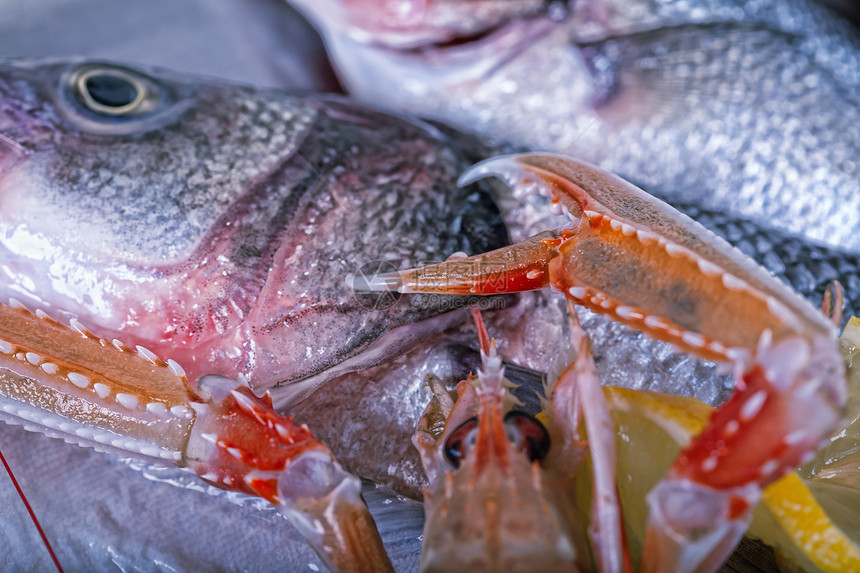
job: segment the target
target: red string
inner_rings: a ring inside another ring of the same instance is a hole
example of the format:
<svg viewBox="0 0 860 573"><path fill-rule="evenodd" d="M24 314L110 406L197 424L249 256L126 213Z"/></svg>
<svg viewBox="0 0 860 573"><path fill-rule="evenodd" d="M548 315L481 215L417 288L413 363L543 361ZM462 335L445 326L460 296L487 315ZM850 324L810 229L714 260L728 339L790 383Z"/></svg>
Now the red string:
<svg viewBox="0 0 860 573"><path fill-rule="evenodd" d="M11 479L13 484L25 506L42 539L44 544L48 551L54 563L56 568L59 573L63 573L63 570L44 532L36 516L15 477L4 455L0 452L0 458L7 472Z"/></svg>

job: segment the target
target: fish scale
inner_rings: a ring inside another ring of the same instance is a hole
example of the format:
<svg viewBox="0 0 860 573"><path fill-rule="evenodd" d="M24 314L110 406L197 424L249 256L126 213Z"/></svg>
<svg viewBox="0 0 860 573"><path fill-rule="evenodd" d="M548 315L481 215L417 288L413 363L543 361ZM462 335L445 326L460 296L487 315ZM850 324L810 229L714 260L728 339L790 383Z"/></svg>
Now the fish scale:
<svg viewBox="0 0 860 573"><path fill-rule="evenodd" d="M648 107L647 128L658 134L649 145L636 142L643 123L634 119L630 125L607 127L583 134L570 151L651 186L657 186L682 199L708 207L742 213L755 209L764 223L856 248L853 230L860 227L856 212L843 207L853 202L859 167L852 160L858 153L860 110L855 94L849 94L822 70L817 70L793 44L793 37L755 28L719 26L689 26L615 39L583 47L585 61L607 57L611 78L603 80L607 94L595 107L610 115L625 113L625 91L634 93L639 105ZM674 157L683 169L666 177L664 157ZM816 193L789 194L786 190L800 187L832 190L823 197ZM646 64L655 58L657 49L666 50L658 69ZM715 54L734 49L740 53L737 58L714 58ZM721 186L712 196L701 191L713 187L713 180ZM822 101L833 102L834 110L820 110ZM725 164L714 161L714 157L725 157ZM842 120L844 129L833 129ZM703 58L696 65L693 55ZM743 79L723 81L726 77ZM817 96L809 97L812 88Z"/></svg>

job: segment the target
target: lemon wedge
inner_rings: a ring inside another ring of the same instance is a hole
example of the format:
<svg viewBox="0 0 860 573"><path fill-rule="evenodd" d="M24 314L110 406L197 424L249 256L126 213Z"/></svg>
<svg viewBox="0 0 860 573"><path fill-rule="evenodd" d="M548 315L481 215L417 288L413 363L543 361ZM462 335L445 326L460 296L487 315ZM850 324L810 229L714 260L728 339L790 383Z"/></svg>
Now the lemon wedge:
<svg viewBox="0 0 860 573"><path fill-rule="evenodd" d="M849 365L849 390L848 425L836 433L830 444L799 472L805 479L793 472L763 491L762 503L756 508L748 536L759 539L773 548L778 561L791 570L829 572L860 571L860 442L857 438L860 433L860 319L851 319L843 337L843 352ZM619 494L624 514L625 531L634 565L639 563L648 511L645 499L647 492L660 480L683 447L705 427L713 409L694 398L614 387L605 387L604 391L616 431L617 474ZM588 464L577 471L577 492L583 507L590 507L586 499L591 488Z"/></svg>
<svg viewBox="0 0 860 573"><path fill-rule="evenodd" d="M614 387L604 387L604 392L616 432L616 471L619 495L625 522L625 532L633 561L638 564L641 552L648 513L645 496L664 475L683 447L704 428L712 410L700 401L688 397Z"/></svg>
<svg viewBox="0 0 860 573"><path fill-rule="evenodd" d="M616 431L617 474L619 494L624 514L625 531L634 563L639 563L648 511L645 499L647 492L660 480L682 448L703 429L713 409L697 400L688 397L605 386L604 391ZM828 516L806 484L795 474L791 474L764 490L761 504L757 507L748 536L760 539L773 548L779 561L793 565L795 570L833 572L860 571L860 549ZM843 503L854 503L846 507L859 508L860 495L854 489L853 502L843 498Z"/></svg>
<svg viewBox="0 0 860 573"><path fill-rule="evenodd" d="M756 511L748 536L759 538L772 547L781 561L786 562L803 571L818 571L831 572L860 571L860 552L857 547L840 528L836 526L807 486L796 474L792 473L764 490L762 501Z"/></svg>
<svg viewBox="0 0 860 573"><path fill-rule="evenodd" d="M772 547L778 562L786 571L826 572L860 572L860 319L852 317L841 337L842 351L848 367L848 391L845 423L816 454L812 461L765 489L747 535ZM683 447L704 429L713 411L711 407L694 398L618 387L604 387L604 392L616 432L616 471L626 537L635 570L640 560L648 512L645 496L664 475ZM588 459L576 470L575 481L577 499L582 512L590 508L591 468Z"/></svg>

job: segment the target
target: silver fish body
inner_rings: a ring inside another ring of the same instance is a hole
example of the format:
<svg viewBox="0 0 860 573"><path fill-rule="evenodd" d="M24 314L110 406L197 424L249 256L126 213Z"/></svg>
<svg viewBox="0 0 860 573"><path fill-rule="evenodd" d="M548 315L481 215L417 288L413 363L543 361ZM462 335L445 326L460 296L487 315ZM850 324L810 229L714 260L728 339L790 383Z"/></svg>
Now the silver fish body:
<svg viewBox="0 0 860 573"><path fill-rule="evenodd" d="M377 113L336 98L291 96L283 93L187 79L95 62L63 61L54 63L7 62L0 67L0 164L0 261L4 275L0 295L77 320L107 338L116 337L182 363L191 381L211 372L247 377L259 391L277 386L276 401L291 402L340 373L379 364L416 341L459 320L450 310L353 295L342 279L370 262L397 266L504 243L506 230L486 188L457 189L455 179L468 162L451 142L426 125Z"/></svg>
<svg viewBox="0 0 860 573"><path fill-rule="evenodd" d="M435 40L405 47L383 35L368 36L362 27L374 8L366 8L362 21L331 17L334 2L313 3L294 1L321 30L343 83L351 95L424 117L432 117L502 141L569 154L598 164L643 186L701 206L761 220L764 224L854 250L860 246L860 103L860 36L850 22L812 1L747 2L700 0L694 2L594 1L548 4L548 13L502 21L487 19L482 32L451 36L451 28L437 27ZM465 15L475 12L469 2L442 4L447 10Z"/></svg>

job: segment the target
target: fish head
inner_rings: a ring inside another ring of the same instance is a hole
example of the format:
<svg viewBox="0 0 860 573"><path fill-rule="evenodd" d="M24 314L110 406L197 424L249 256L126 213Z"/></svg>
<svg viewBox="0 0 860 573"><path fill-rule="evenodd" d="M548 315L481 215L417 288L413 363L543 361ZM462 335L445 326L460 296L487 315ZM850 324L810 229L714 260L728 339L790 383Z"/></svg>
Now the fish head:
<svg viewBox="0 0 860 573"><path fill-rule="evenodd" d="M457 250L476 251L502 246L508 233L487 187L457 188L457 176L470 162L454 141L426 123L390 116L336 97L291 94L155 69L76 59L44 61L0 61L0 268L8 279L0 285L0 299L14 298L68 320L73 317L104 337L143 346L182 365L191 381L212 372L231 377L245 375L259 392L278 385L275 401L293 401L334 377L381 363L425 337L464 320L464 309L447 303L358 295L343 281L346 275L375 264L406 266L410 260L438 260Z"/></svg>
<svg viewBox="0 0 860 573"><path fill-rule="evenodd" d="M5 113L0 123L4 132L34 148L46 140L56 140L57 135L92 133L107 135L141 133L141 125L149 123L150 128L164 125L163 112L177 99L169 82L163 78L155 79L136 69L113 63L71 58L48 60L7 60L0 62L0 79ZM163 119L153 122L153 118Z"/></svg>

